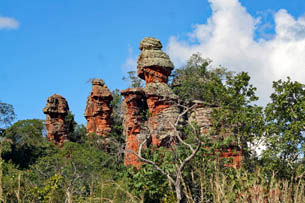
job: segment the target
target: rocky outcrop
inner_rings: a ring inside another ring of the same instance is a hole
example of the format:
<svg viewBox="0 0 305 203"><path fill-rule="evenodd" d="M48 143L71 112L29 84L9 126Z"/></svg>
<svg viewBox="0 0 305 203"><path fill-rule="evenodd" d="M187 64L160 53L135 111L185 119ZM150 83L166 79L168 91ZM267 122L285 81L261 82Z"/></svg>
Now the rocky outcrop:
<svg viewBox="0 0 305 203"><path fill-rule="evenodd" d="M168 77L173 69L174 67L167 54L165 53L161 50L162 46L161 41L155 38L146 37L141 41L140 46L141 53L139 55L137 63L138 75L141 79L145 80L146 83L157 82L167 83L168 81Z"/></svg>
<svg viewBox="0 0 305 203"><path fill-rule="evenodd" d="M59 95L55 94L54 94L47 99L47 103L44 109L43 108L43 113L46 114L46 128L48 133L48 137L49 141L53 142L54 144L62 146L67 139L68 133L68 128L66 120L66 117L69 111L69 107L67 102L65 98Z"/></svg>
<svg viewBox="0 0 305 203"><path fill-rule="evenodd" d="M111 126L112 122L111 117L112 109L110 105L111 102L113 98L111 93L105 84L103 80L99 79L93 79L92 82L92 90L90 95L87 100L87 103L84 115L87 121L87 132L90 133L96 133L97 135L106 136L111 130Z"/></svg>
<svg viewBox="0 0 305 203"><path fill-rule="evenodd" d="M146 103L147 101L149 115L148 120L148 126L151 136L153 145L158 147L159 146L168 146L172 142L171 138L175 135L176 131L174 127L175 123L178 118L180 111L178 107L176 106L178 98L172 91L166 83L153 82L155 83L148 83L144 89L146 97Z"/></svg>
<svg viewBox="0 0 305 203"><path fill-rule="evenodd" d="M169 87L167 83L168 81L168 77L173 69L174 67L167 54L161 50L162 46L161 42L155 38L145 38L141 41L140 46L141 54L140 54L137 62L138 76L146 82L144 90L148 107L149 116L148 121L148 126L152 140L152 144L157 147L161 145L168 145L170 139L175 132L173 126L177 119L179 114L179 108L176 106L178 98Z"/></svg>
<svg viewBox="0 0 305 203"><path fill-rule="evenodd" d="M195 105L194 106L191 110L188 117L190 122L195 122L198 126L200 128L200 132L203 134L209 133L209 131L212 127L212 122L211 115L213 111L213 107L206 105L203 101L195 100L196 101L192 101L191 105Z"/></svg>
<svg viewBox="0 0 305 203"><path fill-rule="evenodd" d="M126 142L125 165L132 165L138 167L142 164L133 153L129 153L132 151L137 153L140 145L145 140L147 140L145 148L150 144L154 147L158 147L163 146L168 147L176 141L175 136L178 130L173 126L177 123L189 121L196 122L199 127L202 134L207 134L215 141L222 139L227 135L213 135L209 133L212 128L212 111L217 107L207 104L202 101L193 101L191 105L195 105L185 117L179 118L181 110L178 106L178 97L168 85L168 78L174 67L167 54L162 51L162 44L158 39L152 38L144 38L140 44L140 48L141 52L138 58L137 65L137 73L139 77L145 81L145 88L129 88L120 92L125 97L122 106L123 124L124 134L126 138ZM220 158L233 158L233 162L230 166L239 166L241 159L241 151L233 145L226 149L221 149ZM177 121L178 118L182 120ZM219 151L215 151L217 154Z"/></svg>
<svg viewBox="0 0 305 203"><path fill-rule="evenodd" d="M123 132L126 138L126 142L124 162L126 166L132 165L138 167L142 164L138 159L131 151L137 153L140 145L146 139L148 134L145 121L146 113L147 108L145 98L145 94L142 88L129 88L120 92L124 96L124 100L122 106L123 123L122 121L124 131ZM145 143L145 146L150 143Z"/></svg>
<svg viewBox="0 0 305 203"><path fill-rule="evenodd" d="M223 130L216 135L212 133L211 134L212 124L212 113L215 108L219 108L217 106L207 105L204 101L194 100L191 105L195 105L194 106L190 112L188 118L190 122L195 122L198 127L200 128L200 132L204 135L208 135L210 139L215 142L218 142L222 140L227 136L229 136L229 134L228 130ZM227 158L231 159L231 163L226 165L230 167L239 167L242 159L242 152L236 143L231 143L229 147L218 150L215 153L219 154L219 158L221 159L225 159Z"/></svg>

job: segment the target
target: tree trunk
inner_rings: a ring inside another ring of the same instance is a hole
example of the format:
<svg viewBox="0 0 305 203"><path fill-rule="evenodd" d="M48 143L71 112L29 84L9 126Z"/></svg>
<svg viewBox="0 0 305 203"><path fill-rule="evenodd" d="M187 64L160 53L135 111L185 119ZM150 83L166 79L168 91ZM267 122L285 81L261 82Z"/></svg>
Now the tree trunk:
<svg viewBox="0 0 305 203"><path fill-rule="evenodd" d="M66 192L66 201L64 202L71 203L73 202L72 198L73 200L72 192L69 191L69 188Z"/></svg>
<svg viewBox="0 0 305 203"><path fill-rule="evenodd" d="M181 185L179 177L177 177L177 180L175 185L175 189L176 193L177 203L180 203L182 198L181 191Z"/></svg>

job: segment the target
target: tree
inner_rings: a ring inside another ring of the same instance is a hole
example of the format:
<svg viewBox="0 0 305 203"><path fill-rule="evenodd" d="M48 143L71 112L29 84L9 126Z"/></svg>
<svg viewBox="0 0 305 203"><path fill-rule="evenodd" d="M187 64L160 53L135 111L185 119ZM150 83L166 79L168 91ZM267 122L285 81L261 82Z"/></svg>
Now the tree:
<svg viewBox="0 0 305 203"><path fill-rule="evenodd" d="M126 78L125 75L122 79L129 82L130 83L129 86L131 88L143 87L144 86L143 82L140 78L136 76L136 71L131 71L127 72L128 76Z"/></svg>
<svg viewBox="0 0 305 203"><path fill-rule="evenodd" d="M274 93L271 96L271 102L267 106L265 110L267 124L266 135L266 141L267 149L264 156L273 164L273 169L277 168L277 169L289 167L287 168L293 169L298 166L298 162L302 159L304 159L305 151L305 85L295 81L293 81L288 77L286 81L281 80L273 82Z"/></svg>
<svg viewBox="0 0 305 203"><path fill-rule="evenodd" d="M194 106L188 108L186 107L182 113L178 117L175 123L170 123L175 131L174 135L170 139L172 140L170 148L162 148L152 150L152 156L149 156L150 152L149 148L146 152L146 156L143 152L143 146L146 144L147 140L144 140L140 145L137 153L133 151L126 150L126 153L132 153L137 156L140 161L148 165L142 167L142 170L150 171L149 175L152 175L159 179L157 182L164 182L159 178L158 173L168 180L168 185L174 187L174 191L176 200L179 203L182 201L183 195L183 186L185 183L185 174L187 173L185 169L195 157L201 148L202 141L200 137L200 133L196 127L191 123L189 123L190 126L189 131L187 136L184 134L183 136L183 131L179 131L178 129L179 122L183 116L189 112ZM160 192L165 192L158 190L161 188L155 188L154 191L149 191L151 194L156 195L155 192L160 196ZM142 189L143 185L144 184L139 183L135 184ZM135 174L136 178L140 176L141 172ZM185 141L183 137L189 137ZM156 181L151 180L154 184ZM147 177L150 179L151 176Z"/></svg>
<svg viewBox="0 0 305 203"><path fill-rule="evenodd" d="M190 101L195 100L199 100L204 101L207 103L211 103L215 105L219 105L223 96L225 89L223 82L227 77L232 75L232 72L227 71L224 67L211 68L211 60L202 58L198 53L192 55L188 60L186 65L180 68L175 70L171 76L172 77L172 81L171 85L174 92L178 95L180 99Z"/></svg>
<svg viewBox="0 0 305 203"><path fill-rule="evenodd" d="M49 144L45 136L46 134L46 130L43 121L38 119L33 119L29 120L21 120L13 124L10 128L6 129L5 133L3 138L10 140L11 150L3 154L3 158L8 161L10 160L21 168L26 168L37 160L37 158L46 152L46 148L48 148Z"/></svg>
<svg viewBox="0 0 305 203"><path fill-rule="evenodd" d="M9 141L11 141L4 138L3 138L5 131L5 129L2 129L1 126L6 127L11 124L11 123L15 118L16 117L13 106L9 104L5 103L2 103L0 100L0 201L4 201L3 196L3 186L2 182L3 172L3 162L2 155L3 151L7 152L8 150L9 152Z"/></svg>
<svg viewBox="0 0 305 203"><path fill-rule="evenodd" d="M202 170L205 166L201 164L203 160L201 156L210 157L205 160L218 160L216 154L229 149L238 150L243 152L244 160L248 161L251 154L249 148L249 144L262 136L264 128L264 118L262 108L253 104L258 98L255 94L256 88L250 84L250 77L247 73L243 72L236 74L228 71L222 67L214 69L209 68L211 61L207 59L203 59L200 55L196 54L190 58L185 66L175 71L173 75L172 86L174 92L185 102L184 112L178 117L184 117L194 106L188 107L189 101L196 100L202 100L204 105L213 109L211 120L214 126L206 133L200 132L194 123L189 122L180 129L177 121L172 127L177 131L173 139L175 144L170 147L171 149L166 151L161 149L162 161L156 159L159 149L153 149L151 157L143 155L141 147L135 155L146 164L145 168L149 171L155 170L168 179L169 184L174 187L177 202L181 201L184 197L191 202L198 198L203 201L203 195L199 195L202 187L201 183L194 180L202 178L200 174L207 173ZM147 165L152 166L147 169ZM135 177L142 177L140 175Z"/></svg>
<svg viewBox="0 0 305 203"><path fill-rule="evenodd" d="M173 74L172 87L175 93L181 98L188 101L196 100L200 100L211 106L214 106L213 123L216 135L226 135L225 139L231 139L231 143L237 143L240 148L246 153L250 153L248 145L257 140L263 135L264 123L263 108L252 103L258 100L258 98L255 94L256 88L250 84L250 77L246 72L236 73L228 71L223 67L211 68L211 60L202 58L199 54L193 54L188 61L186 65L181 68L176 70ZM220 147L221 145L221 140L217 140Z"/></svg>
<svg viewBox="0 0 305 203"><path fill-rule="evenodd" d="M265 125L264 122L263 108L252 103L258 100L258 98L255 94L256 88L250 84L250 76L244 72L240 73L227 77L219 108L215 110L213 121L215 130L217 131L225 129L227 134L229 135L228 138L232 139L232 142L237 144L239 148L243 151L243 155L248 158L244 160L248 160L251 152L249 146L254 142L260 139L263 135Z"/></svg>
<svg viewBox="0 0 305 203"><path fill-rule="evenodd" d="M0 127L2 124L5 128L6 127L11 124L11 123L15 118L16 117L13 106L10 104L4 103L0 101Z"/></svg>

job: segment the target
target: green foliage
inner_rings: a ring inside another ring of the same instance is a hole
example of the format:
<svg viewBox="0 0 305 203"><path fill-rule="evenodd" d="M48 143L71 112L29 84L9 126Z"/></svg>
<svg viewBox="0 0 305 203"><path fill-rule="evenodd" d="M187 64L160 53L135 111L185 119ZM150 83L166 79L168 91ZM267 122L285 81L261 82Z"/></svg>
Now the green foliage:
<svg viewBox="0 0 305 203"><path fill-rule="evenodd" d="M305 118L305 88L303 84L289 80L273 82L275 91L271 96L272 101L267 105L264 115L263 108L253 104L258 99L255 94L256 88L251 85L249 75L244 72L236 74L229 72L223 67L211 69L211 60L201 58L199 54L195 54L189 60L186 66L174 72L172 86L174 92L186 101L203 100L206 106L213 109L213 129L202 135L196 123L183 124L176 129L184 140L179 142L176 136L170 137L172 144L166 147L148 148L142 153L143 157L155 163L167 176L151 164L143 163L139 169L123 166L123 160L125 139L122 132L121 108L122 98L118 89L112 92L113 123L111 133L106 138L93 133L88 135L84 125L77 125L70 111L66 119L70 142L66 142L62 148L48 143L43 121L36 119L19 121L0 133L0 150L2 159L0 159L0 190L0 197L5 202L130 202L176 202L176 188L168 177L179 182L182 195L182 202L293 202L300 203L305 201L305 184L304 180L305 164L304 128ZM243 151L243 166L239 168L226 167L232 162L231 158L220 158L221 150L234 146ZM0 102L0 124L8 126L15 117L12 105ZM262 157L255 157L248 145L258 140L264 140L267 148ZM130 87L139 87L143 85L141 80L135 76L135 71L130 71L127 78L131 83ZM190 146L194 149L199 145L198 152L179 170L179 165L193 153ZM149 119L150 111L142 111L143 116Z"/></svg>
<svg viewBox="0 0 305 203"><path fill-rule="evenodd" d="M5 127L11 124L11 122L15 119L16 115L14 111L14 109L12 105L10 104L4 103L0 101L0 126L3 125Z"/></svg>
<svg viewBox="0 0 305 203"><path fill-rule="evenodd" d="M5 191L6 191L13 196L6 196L10 199L14 199L14 191L17 187L18 183L18 174L21 173L21 191L20 196L28 201L43 202L64 202L68 193L74 201L78 202L83 201L84 197L89 197L90 195L98 195L93 192L95 191L99 193L100 189L99 187L102 180L112 181L114 183L120 176L116 169L111 164L112 160L111 155L92 146L72 142L66 142L63 148L59 149L56 147L50 149L48 154L42 156L32 165L27 170L19 171L12 165L8 164L4 165L10 167L10 169L4 169L4 180L8 183L4 185ZM109 192L105 191L104 192L109 195Z"/></svg>
<svg viewBox="0 0 305 203"><path fill-rule="evenodd" d="M111 106L113 111L113 115L112 115L115 121L118 120L122 120L120 119L121 115L121 106L123 99L119 89L114 89L116 90L112 91L113 100L111 102Z"/></svg>
<svg viewBox="0 0 305 203"><path fill-rule="evenodd" d="M172 75L172 84L173 90L181 99L188 100L200 100L217 105L221 103L222 96L225 89L222 81L233 73L226 71L226 69L221 67L213 69L209 68L212 61L208 59L204 59L198 54L193 54L190 58L185 66L179 69L176 69Z"/></svg>
<svg viewBox="0 0 305 203"><path fill-rule="evenodd" d="M273 87L275 91L271 96L271 101L267 106L265 110L267 126L266 133L266 141L267 149L264 155L266 159L272 168L282 168L295 169L299 164L302 158L304 161L305 149L305 85L295 81L292 81L288 76L287 81L280 80L273 83ZM289 170L285 172L287 176L292 171Z"/></svg>
<svg viewBox="0 0 305 203"><path fill-rule="evenodd" d="M30 165L34 163L41 154L44 154L49 146L49 144L44 136L45 134L45 128L42 120L34 119L30 120L21 120L17 122L5 131L4 138L9 140L11 151L7 152L2 155L6 161L11 160L15 164L21 168L26 168Z"/></svg>
<svg viewBox="0 0 305 203"><path fill-rule="evenodd" d="M74 131L72 134L70 131L68 138L69 140L73 142L84 143L87 138L87 131L86 127L82 124L78 124L74 127Z"/></svg>
<svg viewBox="0 0 305 203"><path fill-rule="evenodd" d="M265 125L264 122L263 108L252 103L258 99L255 95L256 88L249 84L250 78L246 72L242 72L236 75L227 77L224 94L223 93L222 104L218 109L215 109L213 117L213 124L216 130L216 134L225 134L225 136L230 136L233 140L245 153L250 152L248 146L250 144L256 140L261 138L263 134ZM221 133L220 130L224 130L225 128L225 133Z"/></svg>
<svg viewBox="0 0 305 203"><path fill-rule="evenodd" d="M75 128L77 124L74 120L74 116L71 111L68 111L68 113L66 117L65 118L65 123L68 130L68 139L72 141L76 141L77 138L73 137L74 135L74 128Z"/></svg>
<svg viewBox="0 0 305 203"><path fill-rule="evenodd" d="M40 188L36 187L34 189L33 194L36 195L38 200L44 203L47 202L57 202L58 200L57 198L61 195L63 195L63 191L59 189L61 189L61 185L63 182L63 178L61 175L55 174L46 180L44 186Z"/></svg>
<svg viewBox="0 0 305 203"><path fill-rule="evenodd" d="M107 137L110 137L122 144L125 142L125 137L123 137L122 119L121 110L121 105L123 101L122 95L121 95L119 90L117 89L113 91L112 90L113 99L111 103L111 105L113 112L111 116L113 120L113 122L111 132L109 136Z"/></svg>
<svg viewBox="0 0 305 203"><path fill-rule="evenodd" d="M152 165L148 164L144 164L138 169L131 167L128 170L127 176L128 180L128 186L131 191L137 196L144 196L145 202L158 202L158 200L165 199L173 196L171 187L165 176L155 169ZM160 147L161 148L150 150L152 149L148 149L143 153L146 158L155 162L164 170L168 172L173 172L174 169L172 153L167 149Z"/></svg>

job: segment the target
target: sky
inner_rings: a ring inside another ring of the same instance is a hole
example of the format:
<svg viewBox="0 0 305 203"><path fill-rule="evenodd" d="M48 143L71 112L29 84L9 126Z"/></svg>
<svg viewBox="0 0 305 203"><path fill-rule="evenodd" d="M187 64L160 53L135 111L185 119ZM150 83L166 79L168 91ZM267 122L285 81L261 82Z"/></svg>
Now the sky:
<svg viewBox="0 0 305 203"><path fill-rule="evenodd" d="M91 84L87 82L93 78L102 78L110 90L127 88L129 84L121 79L128 71L136 69L136 60L140 52L138 48L141 40L145 37L155 37L161 40L164 51L168 53L176 68L183 66L190 55L199 52L203 57L212 59L215 67L220 65L237 72L244 71L248 72L251 77L251 82L258 88L257 93L260 98L259 104L266 104L272 91L272 81L289 77L305 84L305 0L299 0L143 0L114 0L110 1L102 0L27 0L0 0L0 101L14 105L18 120L38 118L45 119L42 110L46 103L47 98L55 93L61 95L67 99L70 108L78 123L87 124L83 116L87 98L91 89Z"/></svg>

